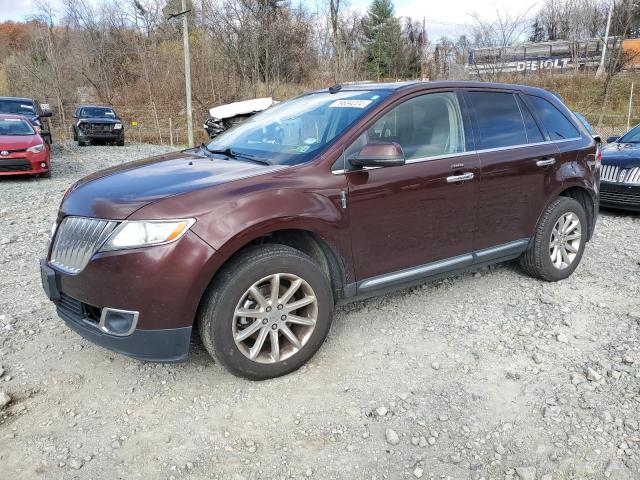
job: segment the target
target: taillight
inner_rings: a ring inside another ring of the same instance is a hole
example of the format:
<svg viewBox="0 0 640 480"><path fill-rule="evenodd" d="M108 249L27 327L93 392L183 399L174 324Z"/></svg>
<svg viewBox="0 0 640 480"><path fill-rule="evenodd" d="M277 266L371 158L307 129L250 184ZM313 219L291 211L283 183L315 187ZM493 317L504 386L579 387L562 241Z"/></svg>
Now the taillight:
<svg viewBox="0 0 640 480"><path fill-rule="evenodd" d="M598 146L595 158L596 159L596 163L598 166L601 162L602 158L602 153L599 147Z"/></svg>

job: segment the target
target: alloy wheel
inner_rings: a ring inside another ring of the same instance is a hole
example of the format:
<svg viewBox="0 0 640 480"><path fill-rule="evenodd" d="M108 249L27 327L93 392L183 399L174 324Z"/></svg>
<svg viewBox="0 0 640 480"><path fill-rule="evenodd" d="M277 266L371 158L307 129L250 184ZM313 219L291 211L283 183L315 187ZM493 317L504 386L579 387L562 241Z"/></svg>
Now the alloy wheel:
<svg viewBox="0 0 640 480"><path fill-rule="evenodd" d="M562 270L569 267L573 262L578 254L581 244L581 223L578 216L572 212L566 212L557 220L552 231L549 246L549 251L551 262L557 269Z"/></svg>
<svg viewBox="0 0 640 480"><path fill-rule="evenodd" d="M232 332L235 343L244 356L257 363L276 363L287 359L302 349L311 336L315 328L318 315L318 301L311 286L303 279L293 274L285 273L277 273L261 279L249 287L241 297L235 309L232 327Z"/></svg>

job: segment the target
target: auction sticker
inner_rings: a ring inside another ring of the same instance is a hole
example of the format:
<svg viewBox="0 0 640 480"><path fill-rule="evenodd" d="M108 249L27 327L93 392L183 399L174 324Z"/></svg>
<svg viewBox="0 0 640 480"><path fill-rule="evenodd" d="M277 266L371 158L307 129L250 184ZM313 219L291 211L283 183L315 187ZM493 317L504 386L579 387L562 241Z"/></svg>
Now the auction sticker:
<svg viewBox="0 0 640 480"><path fill-rule="evenodd" d="M341 100L337 100L330 104L328 108L361 108L359 109L365 108L372 103L372 100L343 99Z"/></svg>

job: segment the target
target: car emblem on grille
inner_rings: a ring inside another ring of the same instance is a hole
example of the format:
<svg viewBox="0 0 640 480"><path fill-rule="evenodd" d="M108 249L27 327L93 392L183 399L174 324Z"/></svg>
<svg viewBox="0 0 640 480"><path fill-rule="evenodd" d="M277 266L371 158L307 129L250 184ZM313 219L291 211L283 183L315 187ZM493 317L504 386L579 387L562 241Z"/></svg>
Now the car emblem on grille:
<svg viewBox="0 0 640 480"><path fill-rule="evenodd" d="M618 180L620 183L624 182L627 172L627 170L622 170L619 175Z"/></svg>
<svg viewBox="0 0 640 480"><path fill-rule="evenodd" d="M3 151L0 151L0 155L5 156L9 155L9 151L5 150L1 150Z"/></svg>

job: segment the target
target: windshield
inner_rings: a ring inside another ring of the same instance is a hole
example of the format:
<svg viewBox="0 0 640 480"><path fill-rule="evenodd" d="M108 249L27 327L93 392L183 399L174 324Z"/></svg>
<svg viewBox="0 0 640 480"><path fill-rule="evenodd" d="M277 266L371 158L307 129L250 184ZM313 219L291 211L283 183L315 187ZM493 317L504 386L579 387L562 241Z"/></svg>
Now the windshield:
<svg viewBox="0 0 640 480"><path fill-rule="evenodd" d="M617 143L640 143L640 124L629 131L617 140Z"/></svg>
<svg viewBox="0 0 640 480"><path fill-rule="evenodd" d="M20 119L0 119L0 136L18 136L33 135L35 132L31 125L27 121Z"/></svg>
<svg viewBox="0 0 640 480"><path fill-rule="evenodd" d="M250 118L244 122L215 138L208 146L209 150L220 151L229 149L238 154L247 154L259 159L268 160L270 164L285 165L293 165L303 163L312 159L326 146L365 113L390 93L383 91L345 91L332 94L326 92L307 95L280 103Z"/></svg>
<svg viewBox="0 0 640 480"><path fill-rule="evenodd" d="M78 116L82 118L115 118L116 116L114 112L111 108L99 107L84 107L80 109Z"/></svg>
<svg viewBox="0 0 640 480"><path fill-rule="evenodd" d="M37 115L34 108L33 104L27 103L23 101L15 100L0 100L0 114L10 114L23 115L32 117Z"/></svg>

